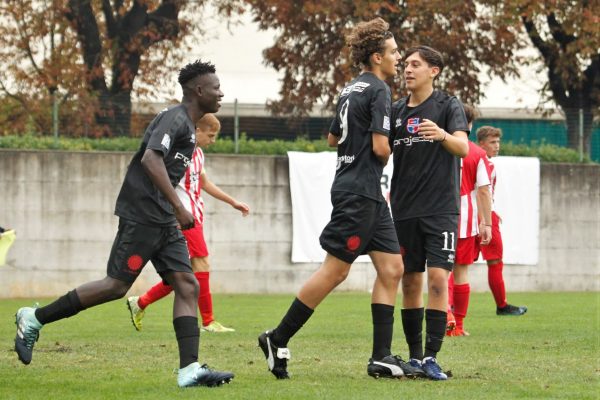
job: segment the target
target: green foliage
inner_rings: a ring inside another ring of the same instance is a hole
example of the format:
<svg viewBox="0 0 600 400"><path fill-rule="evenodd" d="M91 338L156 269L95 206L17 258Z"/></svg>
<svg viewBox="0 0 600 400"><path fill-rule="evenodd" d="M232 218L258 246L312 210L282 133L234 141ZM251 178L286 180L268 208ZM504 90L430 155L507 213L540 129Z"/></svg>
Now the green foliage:
<svg viewBox="0 0 600 400"><path fill-rule="evenodd" d="M122 137L93 139L95 138L66 138L60 137L56 139L46 136L16 135L0 136L0 148L15 149L30 149L76 151L136 151L140 144L141 138ZM289 151L313 152L332 151L325 139L317 140L309 140L301 137L291 141L277 139L273 140L257 140L249 138L244 133L239 140L239 154L258 155L284 155ZM579 153L572 149L542 142L529 145L523 144L515 144L511 142L503 142L500 154L506 156L517 156L538 157L542 162L579 163ZM206 149L206 153L212 153L231 154L235 153L235 144L232 138L220 137L215 143ZM591 162L589 156L585 156L583 162L587 163Z"/></svg>
<svg viewBox="0 0 600 400"><path fill-rule="evenodd" d="M580 163L580 155L578 151L569 148L543 142L540 143L534 142L528 145L523 143L517 144L510 142L503 142L501 145L500 155L507 156L538 157L541 162L568 163ZM591 161L589 155L584 155L582 163L590 163Z"/></svg>
<svg viewBox="0 0 600 400"><path fill-rule="evenodd" d="M35 346L32 363L26 367L20 363L12 350L15 331L14 313L20 307L32 304L33 300L1 300L0 305L2 349L0 353L0 399L103 399L277 399L387 399L408 398L431 399L447 398L460 399L597 399L599 381L597 368L600 336L590 319L598 313L598 293L511 293L511 302L528 305L529 311L524 317L496 317L493 297L488 293L472 293L466 327L472 336L445 339L438 359L445 370L451 370L454 376L444 383L422 380L376 380L366 375L366 365L371 353L372 330L369 293L336 293L327 298L307 324L289 343L292 357L289 363L290 380L278 381L268 372L265 359L256 342L259 332L275 326L293 299L293 295L213 295L219 320L237 331L225 334L202 333L199 361L217 369L232 371L237 375L230 385L214 389L202 388L178 389L173 369L178 367L178 352L172 325L172 297L156 303L147 309L142 332L134 331L124 300L107 303L44 327ZM396 313L392 351L406 359L407 349L400 319ZM43 306L51 301L47 299L39 301Z"/></svg>

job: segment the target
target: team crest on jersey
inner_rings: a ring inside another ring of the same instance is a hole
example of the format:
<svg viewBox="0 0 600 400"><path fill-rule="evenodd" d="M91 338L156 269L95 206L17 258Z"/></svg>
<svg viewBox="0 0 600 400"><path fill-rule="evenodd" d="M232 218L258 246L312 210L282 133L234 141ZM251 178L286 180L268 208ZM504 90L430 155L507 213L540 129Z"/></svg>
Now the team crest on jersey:
<svg viewBox="0 0 600 400"><path fill-rule="evenodd" d="M407 131L412 134L417 133L419 130L419 126L420 118L416 117L414 118L409 118L407 121Z"/></svg>

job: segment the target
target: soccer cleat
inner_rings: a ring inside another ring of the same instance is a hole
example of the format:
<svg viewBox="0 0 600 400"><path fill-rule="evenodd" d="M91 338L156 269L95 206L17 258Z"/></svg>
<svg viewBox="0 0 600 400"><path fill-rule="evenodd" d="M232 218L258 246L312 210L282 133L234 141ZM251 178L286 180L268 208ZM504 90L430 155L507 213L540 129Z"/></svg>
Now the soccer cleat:
<svg viewBox="0 0 600 400"><path fill-rule="evenodd" d="M369 359L367 370L368 375L377 379L381 377L386 378L400 378L405 376L404 368L412 368L409 364L405 362L398 356L393 355L389 355L379 360Z"/></svg>
<svg viewBox="0 0 600 400"><path fill-rule="evenodd" d="M6 257L9 250L16 238L16 234L14 230L10 229L0 233L0 266L5 265L6 261Z"/></svg>
<svg viewBox="0 0 600 400"><path fill-rule="evenodd" d="M470 333L465 330L463 329L465 328L460 328L456 327L455 329L449 332L447 330L446 335L447 336L455 337L464 336L470 336Z"/></svg>
<svg viewBox="0 0 600 400"><path fill-rule="evenodd" d="M224 326L220 323L216 321L212 321L209 325L201 327L201 331L217 333L228 332L234 332L235 330L236 329L226 327Z"/></svg>
<svg viewBox="0 0 600 400"><path fill-rule="evenodd" d="M407 364L411 366L413 369L413 373L415 377L426 377L426 375L422 367L422 363L419 359L410 358ZM406 376L407 375L408 376L406 370L404 370Z"/></svg>
<svg viewBox="0 0 600 400"><path fill-rule="evenodd" d="M427 357L423 359L422 368L428 378L434 380L447 380L448 378L447 374L444 373L434 357Z"/></svg>
<svg viewBox="0 0 600 400"><path fill-rule="evenodd" d="M142 331L142 320L145 314L145 310L139 307L138 302L139 296L132 296L127 298L127 306L130 312L131 320L134 326L137 331Z"/></svg>
<svg viewBox="0 0 600 400"><path fill-rule="evenodd" d="M506 306L501 308L497 308L496 313L497 315L502 316L519 316L524 314L528 311L526 306L515 306L508 304Z"/></svg>
<svg viewBox="0 0 600 400"><path fill-rule="evenodd" d="M35 316L35 308L31 307L23 307L18 310L15 316L16 320L17 330L15 338L15 345L14 349L17 354L20 361L26 365L31 364L33 348L35 343L39 338L39 332L43 325L39 322Z"/></svg>
<svg viewBox="0 0 600 400"><path fill-rule="evenodd" d="M277 379L288 379L289 375L287 371L287 362L290 358L290 352L288 348L282 348L275 346L271 339L272 331L267 331L258 336L258 345L262 350L267 360L268 368Z"/></svg>
<svg viewBox="0 0 600 400"><path fill-rule="evenodd" d="M178 386L183 388L186 387L200 386L215 387L228 383L234 378L234 374L229 372L221 372L212 370L205 364L201 366L197 361L185 367L178 370Z"/></svg>
<svg viewBox="0 0 600 400"><path fill-rule="evenodd" d="M452 312L448 310L447 315L447 316L446 336L454 336L450 333L456 328L456 321L454 316Z"/></svg>

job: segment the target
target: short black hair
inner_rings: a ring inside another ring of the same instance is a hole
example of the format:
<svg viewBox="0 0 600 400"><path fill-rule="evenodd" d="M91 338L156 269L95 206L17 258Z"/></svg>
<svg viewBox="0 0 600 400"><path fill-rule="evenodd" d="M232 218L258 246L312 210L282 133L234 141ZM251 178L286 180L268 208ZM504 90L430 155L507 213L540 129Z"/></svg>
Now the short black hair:
<svg viewBox="0 0 600 400"><path fill-rule="evenodd" d="M198 76L210 73L216 73L215 67L212 63L208 62L202 62L201 60L197 60L184 66L179 72L178 81L182 87L184 85Z"/></svg>
<svg viewBox="0 0 600 400"><path fill-rule="evenodd" d="M438 76L440 75L444 67L444 59L441 53L437 50L431 47L423 45L412 47L406 51L405 59L414 53L418 53L427 63L430 67L433 66L438 67L440 72L439 72Z"/></svg>

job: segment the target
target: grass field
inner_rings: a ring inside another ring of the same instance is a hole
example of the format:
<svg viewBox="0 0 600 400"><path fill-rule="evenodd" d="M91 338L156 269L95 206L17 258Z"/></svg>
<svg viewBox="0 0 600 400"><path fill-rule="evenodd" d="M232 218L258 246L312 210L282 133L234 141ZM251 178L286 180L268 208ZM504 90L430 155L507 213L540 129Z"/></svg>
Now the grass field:
<svg viewBox="0 0 600 400"><path fill-rule="evenodd" d="M496 317L491 294L473 294L466 325L471 337L447 338L438 359L444 368L453 372L453 378L445 382L418 380L376 380L366 375L366 365L371 349L370 295L363 293L336 293L327 298L305 327L290 343L292 358L289 369L293 379L279 382L268 372L264 358L256 343L257 334L277 323L293 299L293 295L214 295L215 311L220 321L236 328L234 334L201 334L201 361L220 369L233 371L237 376L231 384L216 389L200 388L178 389L173 371L178 366L177 349L170 317L171 297L148 308L143 332L136 332L130 322L124 300L97 307L72 318L45 327L35 348L32 364L23 366L13 352L14 314L18 307L32 304L27 300L2 300L0 306L0 399L179 399L183 398L238 399L551 399L598 399L600 395L600 293L516 293L510 295L511 303L528 305L530 311L523 317ZM399 316L397 311L393 351L406 358L406 347Z"/></svg>

